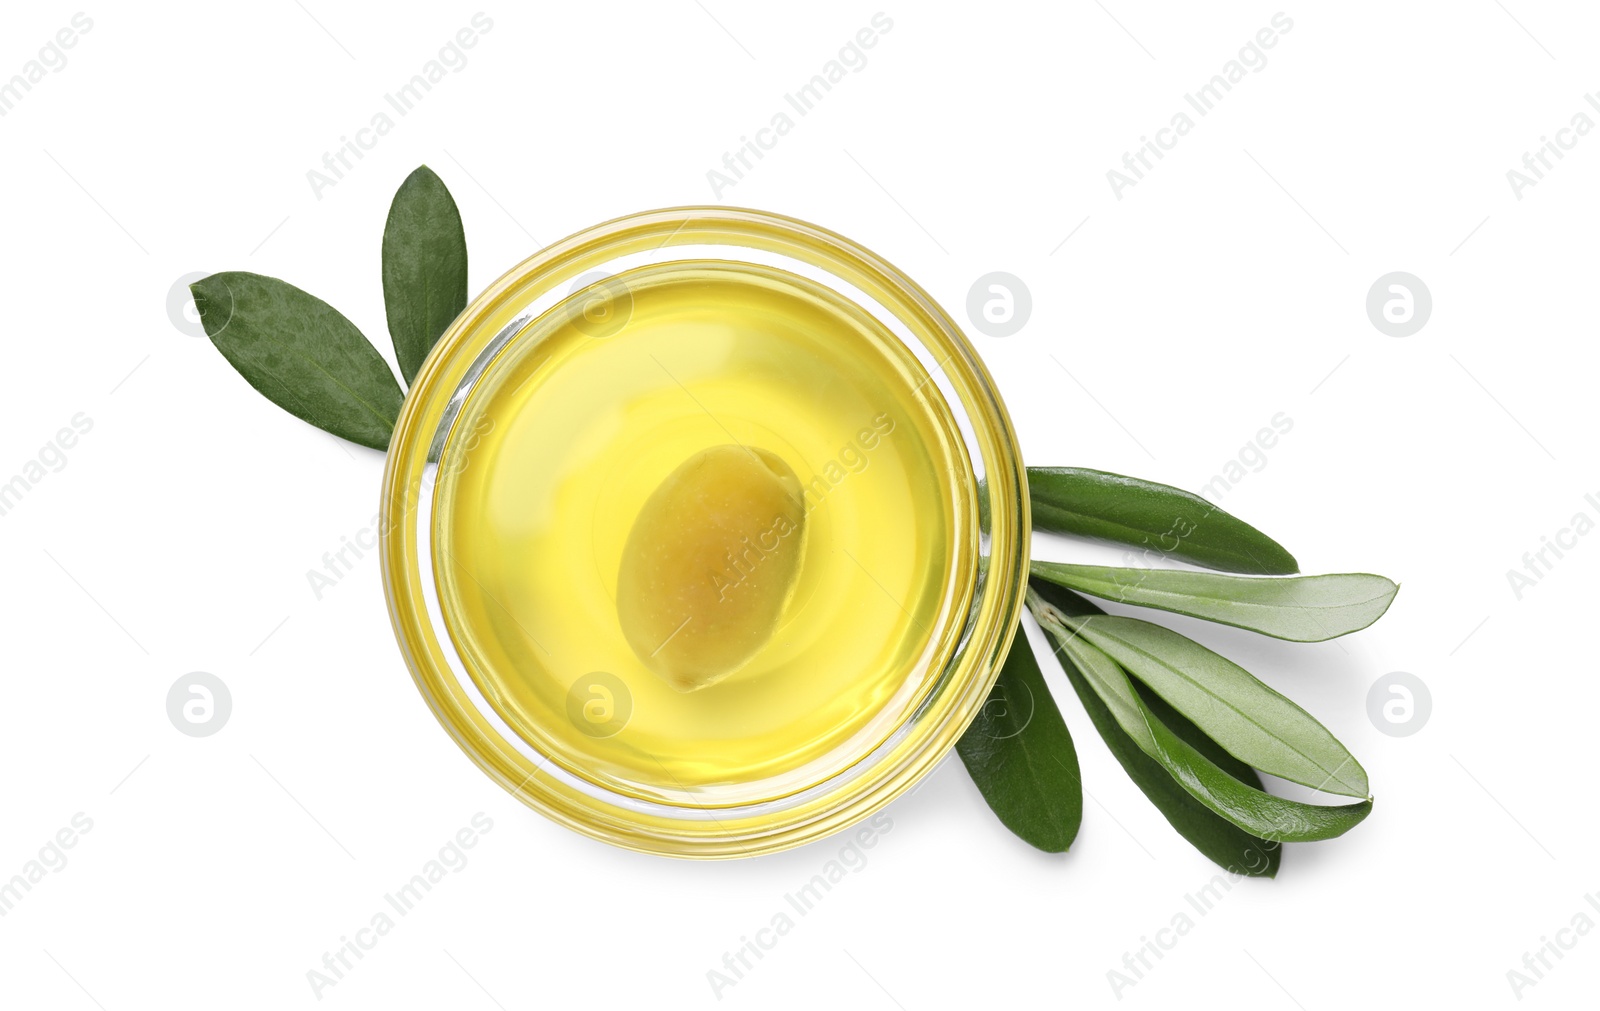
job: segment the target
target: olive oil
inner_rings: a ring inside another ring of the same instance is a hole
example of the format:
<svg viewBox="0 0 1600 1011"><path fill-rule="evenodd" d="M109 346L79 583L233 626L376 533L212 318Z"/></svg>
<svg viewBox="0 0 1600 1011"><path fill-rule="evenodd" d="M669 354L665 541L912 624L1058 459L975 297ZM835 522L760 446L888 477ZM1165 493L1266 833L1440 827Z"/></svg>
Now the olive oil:
<svg viewBox="0 0 1600 1011"><path fill-rule="evenodd" d="M978 537L972 468L948 404L918 358L871 316L827 287L775 268L698 259L641 267L598 283L548 311L493 361L462 404L440 458L433 504L434 574L450 638L489 704L518 734L573 775L641 799L702 808L784 797L841 771L895 731L927 696L959 643L976 580ZM775 508L772 529L694 541L694 515L651 516L646 507L688 460L730 449L773 462L800 511ZM708 684L673 685L653 652L680 649L638 615L653 615L653 593L714 588L713 598L749 592L784 566L782 594L736 620L745 639ZM629 577L629 554L676 559L669 571L635 565ZM798 539L783 544L785 522ZM629 547L640 527L645 547Z"/></svg>

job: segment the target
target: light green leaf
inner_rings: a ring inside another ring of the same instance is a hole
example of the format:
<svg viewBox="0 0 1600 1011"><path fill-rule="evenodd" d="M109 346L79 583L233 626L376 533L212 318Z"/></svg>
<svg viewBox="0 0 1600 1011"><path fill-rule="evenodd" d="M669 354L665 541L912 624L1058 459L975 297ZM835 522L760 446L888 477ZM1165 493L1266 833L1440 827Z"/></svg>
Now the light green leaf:
<svg viewBox="0 0 1600 1011"><path fill-rule="evenodd" d="M1368 797L1368 778L1359 763L1331 733L1304 710L1232 662L1174 631L1136 619L1105 615L1068 618L1067 625L1157 693L1235 757L1261 771L1320 790L1363 798Z"/></svg>
<svg viewBox="0 0 1600 1011"><path fill-rule="evenodd" d="M1274 877L1281 865L1282 846L1247 833L1209 809L1179 784L1160 763L1148 756L1125 732L1064 650L1055 654L1096 729L1125 772L1183 838L1218 865L1240 875ZM1062 615L1101 613L1092 604L1063 589L1038 582L1029 594L1029 606L1044 628L1062 627ZM1228 756L1180 714L1168 712L1168 723L1243 782L1261 785L1254 771Z"/></svg>
<svg viewBox="0 0 1600 1011"><path fill-rule="evenodd" d="M1133 742L1164 767L1182 787L1214 813L1258 837L1280 841L1312 841L1340 836L1364 820L1372 808L1370 799L1353 805L1326 806L1303 803L1269 794L1256 785L1244 781L1212 759L1169 727L1150 703L1140 696L1121 667L1046 610L1040 624L1055 639Z"/></svg>
<svg viewBox="0 0 1600 1011"><path fill-rule="evenodd" d="M1294 801L1254 789L1229 776L1176 735L1152 715L1150 725L1159 749L1158 759L1184 788L1207 807L1241 828L1263 838L1286 842L1324 840L1342 835L1364 820L1372 812L1371 798L1353 804L1324 806Z"/></svg>
<svg viewBox="0 0 1600 1011"><path fill-rule="evenodd" d="M1323 641L1366 628L1384 614L1400 587L1382 576L1366 574L1272 577L1251 577L1162 569L1118 568L1035 561L1031 567L1033 576L1104 599L1180 613L1292 641L1307 642Z"/></svg>

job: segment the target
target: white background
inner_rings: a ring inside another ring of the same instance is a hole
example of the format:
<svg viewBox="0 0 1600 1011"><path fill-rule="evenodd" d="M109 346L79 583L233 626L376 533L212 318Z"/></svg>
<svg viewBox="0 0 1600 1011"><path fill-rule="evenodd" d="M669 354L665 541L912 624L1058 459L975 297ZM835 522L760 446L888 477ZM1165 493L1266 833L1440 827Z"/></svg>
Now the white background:
<svg viewBox="0 0 1600 1011"><path fill-rule="evenodd" d="M707 175L880 10L847 2L504 5L469 57L319 200L306 176L471 20L476 4L273 2L84 8L94 27L0 121L6 353L0 415L0 482L20 473L79 411L94 427L0 522L5 652L0 879L19 872L80 811L94 826L0 922L0 1003L15 1007L291 1007L318 1004L306 976L479 811L494 821L462 868L320 999L325 1006L942 1008L983 1001L1049 1006L1341 1008L1360 1000L1487 1008L1518 1003L1505 973L1578 914L1600 882L1593 854L1594 604L1600 537L1586 538L1518 600L1505 573L1593 504L1594 194L1600 136L1586 136L1519 201L1505 173L1588 105L1600 14L1544 0L1284 8L1295 27L1142 181L1116 198L1105 176L1280 10L1271 4L1137 6L1127 1L884 7L893 30L722 200L817 220L882 252L964 319L968 287L988 271L1011 271L1032 290L1033 316L1015 337L972 336L1004 391L1031 463L1089 465L1199 488L1280 411L1295 427L1221 502L1290 546L1307 571L1379 571L1404 583L1392 612L1371 631L1326 645L1290 645L1173 620L1310 708L1365 762L1377 797L1374 815L1343 840L1289 847L1278 880L1240 883L1119 1000L1106 974L1178 913L1217 870L1178 838L1112 760L1059 675L1050 676L1077 742L1089 791L1081 835L1067 856L1036 853L1000 828L953 757L889 812L893 830L719 1002L706 975L841 849L836 839L760 860L697 865L617 851L545 823L478 773L426 711L394 647L373 556L318 601L305 576L373 517L382 458L304 426L257 395L164 303L187 273L241 268L284 277L333 302L387 352L378 243L392 191L421 162L437 169L462 205L476 291L543 244L600 220L648 207L714 201ZM1393 269L1422 277L1435 305L1420 333L1393 339L1368 322L1366 290ZM230 686L233 716L215 737L178 734L164 708L173 681L201 669ZM1382 735L1366 715L1369 686L1400 669L1431 687L1433 719L1411 738ZM0 79L19 71L79 8L47 2L9 5L0 20ZM1595 992L1600 936L1563 935L1577 944L1521 1001L1560 1008ZM1039 543L1040 557L1100 557L1062 542Z"/></svg>

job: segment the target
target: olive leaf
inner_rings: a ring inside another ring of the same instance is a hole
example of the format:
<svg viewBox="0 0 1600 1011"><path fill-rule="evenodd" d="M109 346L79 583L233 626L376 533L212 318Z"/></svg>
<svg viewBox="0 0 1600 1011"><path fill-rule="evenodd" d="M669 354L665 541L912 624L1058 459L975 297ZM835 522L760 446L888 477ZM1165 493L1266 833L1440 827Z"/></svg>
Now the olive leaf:
<svg viewBox="0 0 1600 1011"><path fill-rule="evenodd" d="M1065 617L1066 626L1143 682L1238 759L1259 770L1319 790L1362 798L1369 796L1366 772L1342 744L1310 714L1224 657L1169 629L1136 619L1104 615Z"/></svg>
<svg viewBox="0 0 1600 1011"><path fill-rule="evenodd" d="M386 449L404 397L389 367L374 347L349 320L325 302L281 280L247 272L221 272L199 280L190 286L205 332L229 363L259 392L290 413L337 436L379 450Z"/></svg>
<svg viewBox="0 0 1600 1011"><path fill-rule="evenodd" d="M457 206L443 181L424 164L412 172L397 190L389 211L382 242L382 276L387 322L402 375L409 386L438 338L466 306L468 298L467 253L463 225Z"/></svg>
<svg viewBox="0 0 1600 1011"><path fill-rule="evenodd" d="M1213 862L1237 874L1273 878L1281 865L1282 845L1250 834L1209 809L1175 780L1160 763L1150 757L1129 737L1107 706L1064 650L1057 650L1056 657L1100 736L1126 773L1182 837ZM1028 606L1050 638L1056 638L1056 630L1070 634L1061 621L1063 615L1101 614L1098 608L1072 593L1040 582L1028 593ZM1231 757L1180 714L1170 710L1162 716L1169 727L1242 782L1260 787L1260 781L1253 770Z"/></svg>
<svg viewBox="0 0 1600 1011"><path fill-rule="evenodd" d="M1045 610L1040 624L1070 658L1130 739L1159 764L1189 793L1215 813L1254 835L1279 841L1311 841L1335 837L1349 831L1371 812L1370 799L1353 805L1321 806L1278 797L1240 779L1237 760L1224 767L1174 731L1136 690L1123 668L1066 626L1060 615Z"/></svg>
<svg viewBox="0 0 1600 1011"><path fill-rule="evenodd" d="M1178 559L1213 569L1264 575L1290 574L1299 571L1295 558L1273 539L1201 497L1167 485L1092 469L1029 467L1027 471L1034 529L1082 536L1142 548L1156 556Z"/></svg>
<svg viewBox="0 0 1600 1011"><path fill-rule="evenodd" d="M1082 819L1082 791L1079 765L1072 739L1044 680L1024 630L1019 626L999 676L981 711L957 743L958 754L988 805L1011 832L1038 849L1048 852L1065 852L1077 834Z"/></svg>
<svg viewBox="0 0 1600 1011"><path fill-rule="evenodd" d="M1343 574L1265 578L1184 571L1106 567L1034 561L1031 566L1033 576L1103 599L1166 610L1298 642L1324 641L1366 628L1384 614L1400 588L1385 577L1369 574Z"/></svg>

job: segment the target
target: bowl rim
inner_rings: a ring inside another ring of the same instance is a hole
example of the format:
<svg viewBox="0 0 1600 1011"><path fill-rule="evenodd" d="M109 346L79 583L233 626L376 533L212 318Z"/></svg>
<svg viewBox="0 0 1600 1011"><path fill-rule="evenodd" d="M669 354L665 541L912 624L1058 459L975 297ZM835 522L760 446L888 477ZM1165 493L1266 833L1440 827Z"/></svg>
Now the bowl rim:
<svg viewBox="0 0 1600 1011"><path fill-rule="evenodd" d="M987 369L958 325L919 285L875 253L837 233L783 214L737 207L684 206L633 213L581 230L522 260L478 295L441 336L411 384L391 439L382 485L379 527L383 585L396 640L419 691L443 727L476 765L519 800L560 824L596 839L641 852L692 858L729 858L774 852L824 837L869 817L915 786L951 749L985 703L1018 627L1026 587L1030 512L1020 448L1012 422ZM533 301L597 267L629 254L706 244L744 247L795 259L852 284L884 306L935 357L973 431L966 435L969 455L981 455L988 498L987 555L965 617L966 630L934 689L904 723L872 765L808 800L765 811L693 810L693 817L665 817L614 804L563 783L551 773L552 760L532 761L494 729L467 697L445 658L425 598L417 517L428 512L430 458L439 459L440 427L464 383L474 382L486 363L532 321L517 314Z"/></svg>

